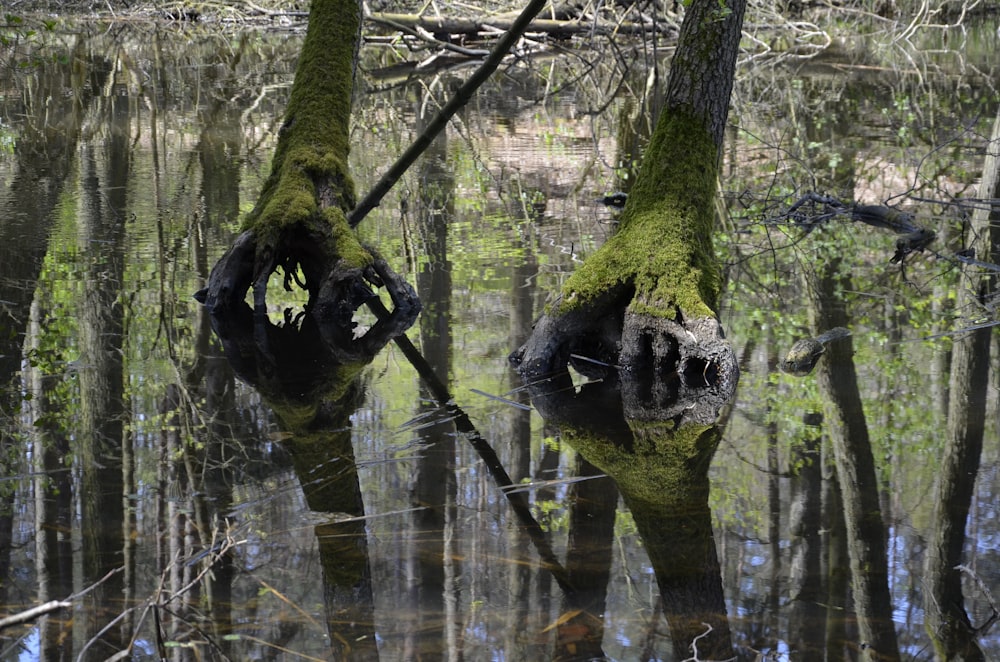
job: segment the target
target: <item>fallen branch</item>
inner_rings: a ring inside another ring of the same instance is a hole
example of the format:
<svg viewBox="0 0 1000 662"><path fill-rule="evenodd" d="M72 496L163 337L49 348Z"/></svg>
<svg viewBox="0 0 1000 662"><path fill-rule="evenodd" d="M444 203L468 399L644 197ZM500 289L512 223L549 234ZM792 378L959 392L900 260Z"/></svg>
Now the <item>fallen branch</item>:
<svg viewBox="0 0 1000 662"><path fill-rule="evenodd" d="M445 41L438 38L420 26L413 26L395 22L396 21L385 20L384 24L392 27L402 33L410 35L431 45L447 51L451 51L463 56L473 58L481 58L489 55L489 51L484 49L472 49Z"/></svg>
<svg viewBox="0 0 1000 662"><path fill-rule="evenodd" d="M422 16L415 14L399 14L377 12L365 17L367 21L397 29L401 26L423 29L435 34L466 35L473 35L513 29L519 17L515 14L501 14L489 17L472 19ZM666 21L655 25L628 21L620 22L599 19L575 18L566 20L554 19L534 19L525 27L527 31L563 36L578 34L643 34L656 30L677 32Z"/></svg>
<svg viewBox="0 0 1000 662"><path fill-rule="evenodd" d="M63 600L53 600L10 616L0 619L0 630L15 625L27 622L56 610L72 606L72 601L80 598L93 590L114 575L123 570L123 568L115 568L95 583L79 592L72 594Z"/></svg>
<svg viewBox="0 0 1000 662"><path fill-rule="evenodd" d="M794 203L779 219L791 221L805 230L804 236L809 234L814 228L836 216L847 216L853 221L894 232L898 237L896 244L896 252L890 260L893 264L902 262L908 254L924 251L935 239L937 234L929 229L918 226L912 214L885 205L848 205L833 197L810 192ZM807 204L820 207L818 211L811 209L807 212L799 211Z"/></svg>
<svg viewBox="0 0 1000 662"><path fill-rule="evenodd" d="M51 612L63 608L67 608L72 606L72 602L67 601L53 600L5 618L0 619L0 630L13 625L24 623Z"/></svg>

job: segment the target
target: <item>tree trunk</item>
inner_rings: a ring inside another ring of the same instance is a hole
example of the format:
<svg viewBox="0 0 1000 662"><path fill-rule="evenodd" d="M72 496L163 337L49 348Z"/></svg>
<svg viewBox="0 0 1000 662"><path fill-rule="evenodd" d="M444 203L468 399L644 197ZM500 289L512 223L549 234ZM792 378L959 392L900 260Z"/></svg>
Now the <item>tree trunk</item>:
<svg viewBox="0 0 1000 662"><path fill-rule="evenodd" d="M314 527L322 573L324 605L332 659L349 659L362 662L379 660L375 629L373 588L365 521L365 511L352 442L352 426L350 418L362 403L365 390L359 382L353 382L339 398L326 400L318 405L317 414L304 429L298 429L282 444L290 455L309 510L337 516ZM344 513L350 517L337 521Z"/></svg>
<svg viewBox="0 0 1000 662"><path fill-rule="evenodd" d="M129 412L123 404L125 382L123 349L125 311L122 300L125 265L125 227L122 219L127 217L126 193L131 171L127 131L127 102L116 96L109 105L104 123L109 135L105 151L101 156L88 147L82 152L83 190L87 212L81 220L80 247L94 247L84 276L78 316L80 357L79 385L80 391L80 434L73 444L81 465L79 521L82 538L83 563L81 580L85 585L97 581L121 564L125 544L123 526L126 497L123 478L123 452ZM114 617L110 606L123 589L120 573L95 590L97 604L108 605L103 613L95 613L85 627L89 637L100 635L100 642L110 650L119 650L123 643L123 634L120 628L101 629L108 618Z"/></svg>
<svg viewBox="0 0 1000 662"><path fill-rule="evenodd" d="M808 412L802 419L809 432L801 445L792 449L792 464L798 467L791 482L792 495L789 506L788 527L791 537L791 554L788 585L791 595L789 619L790 642L794 650L800 651L803 659L822 659L826 620L826 597L822 593L824 585L821 568L822 553L821 512L822 479L823 469L821 458L822 438L822 415L816 412Z"/></svg>
<svg viewBox="0 0 1000 662"><path fill-rule="evenodd" d="M412 289L387 268L372 249L362 246L349 226L345 213L355 205L355 188L348 172L349 128L353 82L360 38L361 10L357 0L313 0L309 24L269 177L255 207L244 222L244 231L212 270L207 288L195 295L214 313L241 307L248 288L253 287L254 310L258 317L266 313L266 293L269 276L281 267L286 290L296 283L308 291L307 310L323 323L334 323L351 332L354 311L372 296L370 285L386 285L397 307L416 308L420 306Z"/></svg>
<svg viewBox="0 0 1000 662"><path fill-rule="evenodd" d="M593 365L574 360L574 354L629 369L658 381L670 379L674 390L708 390L726 401L738 378L737 364L715 315L722 282L712 246L717 174L745 7L745 0L695 0L688 6L670 73L664 107L646 153L633 190L622 213L618 232L568 280L537 325L530 339L510 357L524 379L534 379L563 370L570 361L580 372L593 372Z"/></svg>
<svg viewBox="0 0 1000 662"><path fill-rule="evenodd" d="M934 644L937 660L984 661L984 654L976 640L977 634L965 610L960 569L965 538L965 526L971 504L982 451L985 421L992 327L977 329L956 340L952 352L946 446L936 493L933 526L928 542L927 571L926 626ZM978 209L973 213L970 245L979 259L995 263L1000 259L1000 212ZM960 310L975 309L996 296L996 273L964 265L956 307ZM986 159L979 194L985 200L1000 198L1000 159L996 155L1000 140L1000 113L997 114Z"/></svg>
<svg viewBox="0 0 1000 662"><path fill-rule="evenodd" d="M840 485L846 529L851 573L851 585L861 642L864 646L863 659L898 662L900 656L893 622L887 558L887 538L880 508L876 468L853 360L853 345L849 336L830 344L817 371L817 379L824 402L825 412ZM823 265L813 297L817 330L850 326L842 298L837 293L851 290L849 278L839 275L839 263L834 259Z"/></svg>
<svg viewBox="0 0 1000 662"><path fill-rule="evenodd" d="M552 660L607 660L603 647L605 635L605 613L615 546L615 526L618 492L601 470L593 466L583 456L578 455L573 476L588 479L570 486L567 496L569 507L566 552L566 567L574 591L564 593L561 613L569 618L561 618L556 629L556 642Z"/></svg>

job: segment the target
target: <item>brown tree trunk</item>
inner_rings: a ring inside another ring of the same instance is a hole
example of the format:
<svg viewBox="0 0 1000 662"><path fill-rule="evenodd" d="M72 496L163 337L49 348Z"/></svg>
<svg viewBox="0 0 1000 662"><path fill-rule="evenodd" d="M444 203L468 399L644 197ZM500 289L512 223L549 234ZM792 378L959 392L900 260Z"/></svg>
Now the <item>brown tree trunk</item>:
<svg viewBox="0 0 1000 662"><path fill-rule="evenodd" d="M559 296L537 324L530 339L510 357L524 378L533 379L562 371L570 361L580 372L593 372L595 363L578 361L577 356L633 370L634 374L651 378L673 392L696 391L704 408L691 413L691 417L708 419L731 394L738 376L737 364L715 316L722 281L712 245L718 167L746 1L694 0L687 8L671 70L663 108L634 187L622 213L618 232L567 281Z"/></svg>
<svg viewBox="0 0 1000 662"><path fill-rule="evenodd" d="M985 421L992 327L974 330L955 341L952 353L946 445L936 492L935 507L926 562L927 573L926 626L934 644L937 660L977 661L986 659L976 640L977 634L965 610L960 569L965 538L965 526L973 496L982 450ZM995 263L1000 259L1000 211L979 209L973 213L970 245L982 259ZM960 310L975 309L996 294L996 273L964 265L956 307ZM986 157L979 196L987 200L1000 198L1000 159L996 156L1000 141L1000 112L998 112Z"/></svg>
<svg viewBox="0 0 1000 662"><path fill-rule="evenodd" d="M881 513L875 464L854 366L851 338L847 337L829 345L816 374L826 409L824 419L828 425L841 491L846 527L854 603L865 660L899 661L899 651L893 621L888 579L887 539ZM837 292L850 291L849 279L838 275L838 263L833 261L823 266L813 301L816 311L817 329L849 326L846 311Z"/></svg>

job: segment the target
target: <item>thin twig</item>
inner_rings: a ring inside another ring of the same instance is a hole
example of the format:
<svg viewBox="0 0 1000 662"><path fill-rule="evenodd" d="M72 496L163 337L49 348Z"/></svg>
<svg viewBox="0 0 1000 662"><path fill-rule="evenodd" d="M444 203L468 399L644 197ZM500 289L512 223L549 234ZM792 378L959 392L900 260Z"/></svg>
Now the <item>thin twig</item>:
<svg viewBox="0 0 1000 662"><path fill-rule="evenodd" d="M54 600L7 617L0 619L0 630L10 626L26 622L55 610L72 606L73 601L86 595L114 575L123 570L123 568L116 568L109 572L95 583L77 593L72 594L63 600Z"/></svg>
<svg viewBox="0 0 1000 662"><path fill-rule="evenodd" d="M961 564L954 567L954 569L967 574L971 578L988 602L992 611L991 615L983 624L972 629L976 636L983 636L986 632L1000 617L1000 611L990 589L985 583L980 576L967 566Z"/></svg>
<svg viewBox="0 0 1000 662"><path fill-rule="evenodd" d="M706 631L698 635L693 638L689 647L690 647L694 655L680 662L713 662L708 660L702 660L699 656L697 645L699 640L709 635L715 629L708 623L702 621L702 625L706 627ZM734 656L717 662L736 662L737 658L738 657Z"/></svg>

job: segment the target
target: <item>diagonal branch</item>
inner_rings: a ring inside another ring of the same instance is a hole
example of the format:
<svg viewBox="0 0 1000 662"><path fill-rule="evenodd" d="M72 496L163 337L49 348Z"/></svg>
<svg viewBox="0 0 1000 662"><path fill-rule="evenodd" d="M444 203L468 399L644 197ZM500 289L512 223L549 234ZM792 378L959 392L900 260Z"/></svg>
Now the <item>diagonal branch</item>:
<svg viewBox="0 0 1000 662"><path fill-rule="evenodd" d="M393 338L395 342L428 387L437 403L452 416L457 430L462 433L483 461L490 475L498 486L526 531L541 559L545 569L549 571L567 596L576 592L566 569L559 561L547 535L533 515L524 493L507 489L515 486L494 449L478 430L461 407L456 404L447 387L437 375L434 370L404 333ZM377 297L366 303L370 309L380 320L388 316L389 312Z"/></svg>
<svg viewBox="0 0 1000 662"><path fill-rule="evenodd" d="M348 215L348 220L351 227L356 227L370 211L379 205L384 197L407 170L430 145L439 133L444 130L450 120L461 108L465 106L475 93L490 77L527 29L531 22L548 0L531 0L476 71L467 80L459 89L454 96L438 113L423 132L387 171L369 192Z"/></svg>

